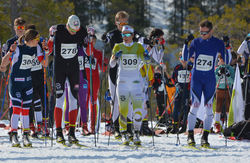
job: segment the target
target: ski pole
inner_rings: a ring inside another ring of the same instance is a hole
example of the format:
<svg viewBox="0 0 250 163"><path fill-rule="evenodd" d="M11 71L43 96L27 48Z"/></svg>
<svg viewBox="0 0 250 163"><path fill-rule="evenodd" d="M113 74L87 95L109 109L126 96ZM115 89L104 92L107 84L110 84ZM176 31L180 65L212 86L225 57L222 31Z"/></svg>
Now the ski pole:
<svg viewBox="0 0 250 163"><path fill-rule="evenodd" d="M46 66L45 68L46 60L46 53L44 50L44 65L43 69L44 75L44 100L45 114L45 134L48 134L46 133L47 129L47 117L46 119L47 111L47 106L46 101L47 103L46 98L46 89L47 85L46 78ZM45 137L45 147L47 147L47 143L46 136Z"/></svg>
<svg viewBox="0 0 250 163"><path fill-rule="evenodd" d="M117 94L116 93L117 85L118 73L118 69L116 73L116 78L115 83L116 81L115 85L114 94L114 98L112 98L112 106L111 119L113 117L114 107ZM120 57L117 62L117 65L115 65L119 68ZM111 133L110 135L109 133L108 141L108 145L109 147L110 137Z"/></svg>

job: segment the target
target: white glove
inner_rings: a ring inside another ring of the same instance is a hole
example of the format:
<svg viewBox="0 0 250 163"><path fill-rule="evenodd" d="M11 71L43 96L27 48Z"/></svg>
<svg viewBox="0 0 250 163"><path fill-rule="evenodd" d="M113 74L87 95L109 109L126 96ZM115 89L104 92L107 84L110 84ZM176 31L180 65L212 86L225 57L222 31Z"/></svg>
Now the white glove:
<svg viewBox="0 0 250 163"><path fill-rule="evenodd" d="M88 34L90 35L94 35L95 33L95 31L94 27L90 26L88 26L87 29Z"/></svg>

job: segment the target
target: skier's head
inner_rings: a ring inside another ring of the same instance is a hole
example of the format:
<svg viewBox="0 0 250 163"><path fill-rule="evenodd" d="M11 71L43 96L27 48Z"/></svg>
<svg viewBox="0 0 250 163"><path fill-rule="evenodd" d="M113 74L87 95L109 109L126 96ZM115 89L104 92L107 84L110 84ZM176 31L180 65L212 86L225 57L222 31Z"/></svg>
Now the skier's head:
<svg viewBox="0 0 250 163"><path fill-rule="evenodd" d="M163 30L158 28L154 28L151 32L149 38L153 44L159 44L157 43L162 44L166 43L165 42L163 37L164 35L164 34Z"/></svg>
<svg viewBox="0 0 250 163"><path fill-rule="evenodd" d="M200 27L200 32L201 38L205 40L210 38L212 36L213 30L213 26L212 22L211 22L207 20L202 20L204 21L201 21L199 25Z"/></svg>
<svg viewBox="0 0 250 163"><path fill-rule="evenodd" d="M78 16L74 15L71 15L68 19L66 26L68 31L69 31L69 33L73 35L77 33L76 32L80 30L80 18L79 20Z"/></svg>
<svg viewBox="0 0 250 163"><path fill-rule="evenodd" d="M24 36L23 34L20 38L19 36L18 42L20 43L24 43L23 42L28 46L32 47L36 47L37 46L40 39L39 33L37 31L33 29L29 29L25 31Z"/></svg>
<svg viewBox="0 0 250 163"><path fill-rule="evenodd" d="M25 25L26 21L21 17L19 17L15 19L14 22L14 29L17 36L19 37L23 35L25 31Z"/></svg>
<svg viewBox="0 0 250 163"><path fill-rule="evenodd" d="M131 43L133 40L134 35L134 31L133 27L132 27L128 25L124 25L122 28L122 34L123 42L127 43Z"/></svg>
<svg viewBox="0 0 250 163"><path fill-rule="evenodd" d="M128 24L129 14L125 11L119 11L115 16L115 23L117 27L118 30L121 31L122 31L122 28L123 26Z"/></svg>

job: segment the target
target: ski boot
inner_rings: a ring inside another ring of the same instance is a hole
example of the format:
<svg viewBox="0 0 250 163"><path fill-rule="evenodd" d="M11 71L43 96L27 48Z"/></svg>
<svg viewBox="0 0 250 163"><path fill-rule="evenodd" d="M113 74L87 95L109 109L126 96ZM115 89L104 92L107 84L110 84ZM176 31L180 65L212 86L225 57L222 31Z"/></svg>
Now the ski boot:
<svg viewBox="0 0 250 163"><path fill-rule="evenodd" d="M69 129L70 127L68 122L65 122L65 126L64 131L63 129L64 134L68 135L69 133Z"/></svg>
<svg viewBox="0 0 250 163"><path fill-rule="evenodd" d="M82 135L85 136L89 136L90 135L90 131L89 133L87 126L87 123L83 123L82 130Z"/></svg>
<svg viewBox="0 0 250 163"><path fill-rule="evenodd" d="M215 129L214 130L216 131L213 131L217 134L221 132L221 126L219 122L217 122L214 124Z"/></svg>
<svg viewBox="0 0 250 163"><path fill-rule="evenodd" d="M18 141L18 136L17 131L11 131L10 133L9 131L10 141L12 143L12 147L21 147L20 144L19 139Z"/></svg>
<svg viewBox="0 0 250 163"><path fill-rule="evenodd" d="M62 128L56 128L56 142L61 144L65 144L65 140L62 132Z"/></svg>
<svg viewBox="0 0 250 163"><path fill-rule="evenodd" d="M70 127L69 130L68 138L69 144L76 144L80 141L75 137L75 127Z"/></svg>
<svg viewBox="0 0 250 163"><path fill-rule="evenodd" d="M179 131L178 124L175 122L173 125L173 127L171 131L169 132L172 134L177 134Z"/></svg>
<svg viewBox="0 0 250 163"><path fill-rule="evenodd" d="M23 134L23 146L26 147L32 147L32 144L29 138L29 132L25 131Z"/></svg>
<svg viewBox="0 0 250 163"><path fill-rule="evenodd" d="M114 128L115 132L114 130L114 136L116 140L121 140L122 138L122 136L119 130L119 125L118 118L114 123ZM118 124L117 125L117 123L118 123Z"/></svg>
<svg viewBox="0 0 250 163"><path fill-rule="evenodd" d="M141 132L141 135L151 136L155 134L154 133L148 126L148 121L146 120L144 121L142 121L141 129L140 134Z"/></svg>
<svg viewBox="0 0 250 163"><path fill-rule="evenodd" d="M36 129L34 125L34 123L30 123L31 137L34 138L38 138L38 133L37 135Z"/></svg>
<svg viewBox="0 0 250 163"><path fill-rule="evenodd" d="M189 130L188 133L188 135L187 142L189 146L195 146L194 133L194 131L193 130Z"/></svg>
<svg viewBox="0 0 250 163"><path fill-rule="evenodd" d="M134 140L133 141L134 145L139 146L141 145L141 143L139 131L135 131Z"/></svg>
<svg viewBox="0 0 250 163"><path fill-rule="evenodd" d="M126 132L122 132L122 139L123 137L122 144L125 145L129 145L130 142L128 133Z"/></svg>
<svg viewBox="0 0 250 163"><path fill-rule="evenodd" d="M203 134L201 138L201 146L204 147L210 147L210 143L209 145L208 140L209 131L205 130L204 129Z"/></svg>
<svg viewBox="0 0 250 163"><path fill-rule="evenodd" d="M127 126L127 131L129 138L130 141L133 141L133 136L134 136L132 128L132 122L130 121L128 121Z"/></svg>
<svg viewBox="0 0 250 163"><path fill-rule="evenodd" d="M183 125L179 131L179 134L186 132L186 125Z"/></svg>

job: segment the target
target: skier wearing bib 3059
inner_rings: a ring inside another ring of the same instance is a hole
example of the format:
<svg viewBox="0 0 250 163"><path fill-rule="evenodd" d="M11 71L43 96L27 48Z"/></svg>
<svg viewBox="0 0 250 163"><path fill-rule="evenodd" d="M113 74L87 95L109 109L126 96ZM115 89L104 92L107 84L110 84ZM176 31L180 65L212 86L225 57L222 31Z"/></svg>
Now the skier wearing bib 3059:
<svg viewBox="0 0 250 163"><path fill-rule="evenodd" d="M65 144L65 140L62 132L61 123L62 122L63 104L65 96L65 92L64 90L66 78L68 79L70 88L69 95L69 126L70 126L68 138L70 144L79 143L75 136L75 124L78 112L77 107L77 102L78 94L77 90L79 89L79 71L78 52L78 48L85 44L87 33L86 29L80 26L80 22L79 18L75 15L71 15L68 19L67 25L62 25L52 26L50 29L50 34L51 36L48 43L49 48L51 53L53 48L53 40L55 45L54 64L55 69L54 72L56 92L56 104L54 113L56 126L56 132L57 142L60 143Z"/></svg>
<svg viewBox="0 0 250 163"><path fill-rule="evenodd" d="M196 117L201 101L201 96L203 92L205 99L204 101L205 109L206 114L203 127L204 129L203 134L201 140L201 146L208 147L210 146L208 142L208 136L211 126L213 118L213 109L212 109L214 93L215 93L216 80L214 71L215 63L218 54L220 54L224 61L225 55L225 47L223 41L216 38L212 36L213 30L213 26L211 22L207 20L203 20L199 25L200 27L200 31L201 37L194 39L191 44L188 50L187 43L193 39L193 37L189 37L185 40L185 44L183 50L183 57L185 61L194 55L194 65L192 71L191 86L191 90L192 102L190 111L188 115L188 145L195 146L194 133L194 129L196 121Z"/></svg>

